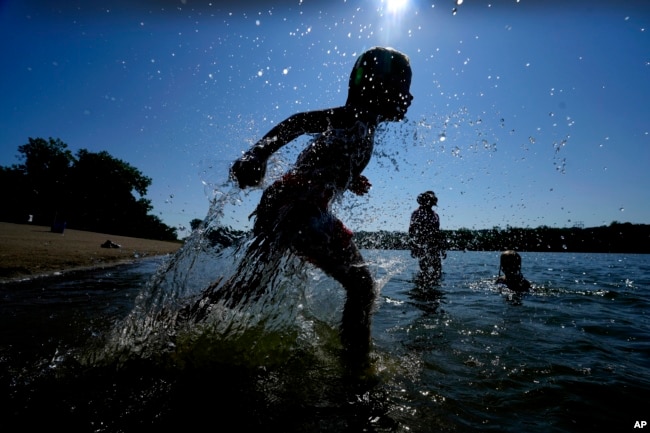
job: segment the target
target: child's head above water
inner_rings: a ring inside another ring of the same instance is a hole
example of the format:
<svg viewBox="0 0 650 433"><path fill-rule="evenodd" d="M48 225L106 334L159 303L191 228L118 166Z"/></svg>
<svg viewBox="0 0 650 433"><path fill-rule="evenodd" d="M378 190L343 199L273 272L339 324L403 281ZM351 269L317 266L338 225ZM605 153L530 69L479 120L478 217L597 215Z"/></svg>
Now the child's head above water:
<svg viewBox="0 0 650 433"><path fill-rule="evenodd" d="M413 98L409 91L412 75L409 58L404 54L392 48L374 47L361 54L355 63L350 76L348 97L346 105L369 109L382 115L388 120L398 120L403 118Z"/></svg>
<svg viewBox="0 0 650 433"><path fill-rule="evenodd" d="M500 268L506 275L519 274L521 271L521 257L516 251L512 250L507 250L502 253L500 259Z"/></svg>

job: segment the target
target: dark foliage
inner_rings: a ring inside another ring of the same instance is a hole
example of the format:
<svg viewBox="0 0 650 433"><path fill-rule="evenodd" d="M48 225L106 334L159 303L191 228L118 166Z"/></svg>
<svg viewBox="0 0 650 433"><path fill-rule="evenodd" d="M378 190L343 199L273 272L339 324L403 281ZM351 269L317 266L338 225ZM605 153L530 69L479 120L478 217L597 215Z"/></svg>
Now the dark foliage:
<svg viewBox="0 0 650 433"><path fill-rule="evenodd" d="M650 225L613 222L608 226L585 228L552 228L545 226L534 228L496 228L481 230L464 229L443 231L449 250L498 251L513 249L520 251L553 252L629 253L650 253ZM381 231L379 232L357 232L354 239L361 248L383 249L399 249L408 250L408 235L404 232L395 232Z"/></svg>
<svg viewBox="0 0 650 433"><path fill-rule="evenodd" d="M18 147L18 158L21 163L8 167L0 167L0 184L10 204L0 209L0 220L21 223L30 221L35 224L51 226L53 230L59 230L63 227L119 235L162 240L177 240L176 229L166 225L156 216L148 214L152 209L150 200L144 198L152 181L137 169L126 162L115 158L105 151L94 153L82 148L74 156L61 139L29 138L28 143Z"/></svg>

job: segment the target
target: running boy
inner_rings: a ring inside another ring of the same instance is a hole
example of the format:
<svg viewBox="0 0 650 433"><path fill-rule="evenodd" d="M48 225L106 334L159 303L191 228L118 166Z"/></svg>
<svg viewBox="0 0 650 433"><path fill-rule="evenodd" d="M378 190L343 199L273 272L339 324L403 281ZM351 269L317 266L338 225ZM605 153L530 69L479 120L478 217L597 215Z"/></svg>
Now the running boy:
<svg viewBox="0 0 650 433"><path fill-rule="evenodd" d="M300 113L291 116L273 128L231 166L231 177L242 188L259 186L265 174L267 159L283 146L304 134L315 135L313 141L300 153L294 166L278 180L266 189L254 213L256 218L253 229L254 239L242 263L251 268L263 263L272 263L288 251L317 266L341 283L346 291L346 299L340 327L340 334L345 351L353 357L366 355L369 351L371 312L375 296L374 282L361 254L352 239L353 233L331 213L331 203L347 190L359 195L367 194L371 185L362 172L369 162L373 152L374 134L380 122L402 120L413 98L410 92L412 74L408 57L392 48L374 47L363 53L357 60L350 75L348 96L346 105L334 108ZM267 276L257 275L236 289L235 297L239 300L252 294ZM247 271L240 265L240 272Z"/></svg>

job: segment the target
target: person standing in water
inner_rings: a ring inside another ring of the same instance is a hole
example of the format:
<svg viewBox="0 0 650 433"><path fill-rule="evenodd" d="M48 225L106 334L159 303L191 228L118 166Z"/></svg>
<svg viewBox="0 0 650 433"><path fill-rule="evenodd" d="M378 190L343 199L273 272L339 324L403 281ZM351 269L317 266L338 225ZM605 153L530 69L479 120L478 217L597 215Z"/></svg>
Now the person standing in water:
<svg viewBox="0 0 650 433"><path fill-rule="evenodd" d="M412 213L409 228L409 241L412 257L418 258L421 276L428 281L436 281L440 279L442 275L442 258L446 258L446 252L444 238L440 229L440 220L438 215L432 207L437 206L438 200L433 191L427 191L418 195L417 200L419 207Z"/></svg>
<svg viewBox="0 0 650 433"><path fill-rule="evenodd" d="M264 177L268 158L283 146L306 133L315 137L299 155L293 167L264 191L254 214L253 239L238 269L235 282L227 282L228 289L225 293L232 305L263 290L270 271L277 270L277 263L286 252L290 252L321 269L342 284L347 293L340 326L340 335L345 353L356 358L363 358L369 354L371 315L376 294L373 278L359 250L353 241L353 234L331 211L331 204L346 191L359 195L365 195L372 185L362 173L372 157L376 129L381 122L403 120L413 98L410 92L412 74L409 57L393 48L375 47L360 54L350 74L347 100L344 106L294 114L273 128L231 165L230 175L240 188L259 187ZM237 274L247 274L245 279L238 278ZM213 300L201 303L205 308ZM217 291L215 298L221 299Z"/></svg>
<svg viewBox="0 0 650 433"><path fill-rule="evenodd" d="M525 292L530 290L531 285L529 281L525 279L521 272L522 260L520 254L513 250L505 250L500 257L500 261L499 274L496 283L506 285L510 290L518 292ZM505 275L500 275L502 270Z"/></svg>

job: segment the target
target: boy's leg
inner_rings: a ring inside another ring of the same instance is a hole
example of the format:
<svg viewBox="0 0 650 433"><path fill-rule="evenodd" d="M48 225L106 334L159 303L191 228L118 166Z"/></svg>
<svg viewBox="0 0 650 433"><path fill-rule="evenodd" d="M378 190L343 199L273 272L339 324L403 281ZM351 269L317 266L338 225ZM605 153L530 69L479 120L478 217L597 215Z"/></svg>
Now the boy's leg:
<svg viewBox="0 0 650 433"><path fill-rule="evenodd" d="M346 291L346 297L340 329L342 342L348 355L357 358L363 358L368 354L370 347L370 331L371 315L375 297L374 281L357 247L352 240L352 234L339 220L328 214L323 214L318 222L315 218L310 218L309 224L302 232L300 237L295 238L293 245L299 254L341 283Z"/></svg>
<svg viewBox="0 0 650 433"><path fill-rule="evenodd" d="M437 280L441 278L442 274L441 260L439 255L437 252L429 253L426 257L420 259L419 263L422 275L426 278L432 280Z"/></svg>
<svg viewBox="0 0 650 433"><path fill-rule="evenodd" d="M372 310L375 298L374 282L368 269L363 263L349 267L347 272L340 277L333 275L344 286L347 294L341 321L341 339L346 352L353 357L362 357L368 354L370 349L371 335L370 331Z"/></svg>

